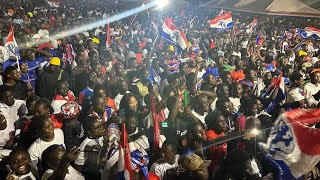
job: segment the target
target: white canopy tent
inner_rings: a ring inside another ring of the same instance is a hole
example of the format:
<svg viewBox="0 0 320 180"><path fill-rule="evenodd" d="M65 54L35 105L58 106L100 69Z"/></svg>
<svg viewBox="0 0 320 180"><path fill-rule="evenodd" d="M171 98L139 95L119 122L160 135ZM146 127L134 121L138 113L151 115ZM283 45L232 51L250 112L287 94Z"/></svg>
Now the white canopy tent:
<svg viewBox="0 0 320 180"><path fill-rule="evenodd" d="M276 11L287 12L304 13L309 13L320 14L320 11L317 10L305 4L298 0L275 0L265 9L268 11Z"/></svg>
<svg viewBox="0 0 320 180"><path fill-rule="evenodd" d="M241 0L234 5L236 7L244 7L254 2L256 2L256 0Z"/></svg>
<svg viewBox="0 0 320 180"><path fill-rule="evenodd" d="M279 15L295 16L314 17L320 17L320 11L311 7L304 3L299 0L229 0L225 1L225 4L224 4L220 2L224 2L221 0L213 0L209 2L204 4L203 6L207 6L215 8L219 8L223 7L227 9L234 10L249 12L262 14ZM318 0L308 0L308 2L313 2ZM230 2L234 2L231 6Z"/></svg>

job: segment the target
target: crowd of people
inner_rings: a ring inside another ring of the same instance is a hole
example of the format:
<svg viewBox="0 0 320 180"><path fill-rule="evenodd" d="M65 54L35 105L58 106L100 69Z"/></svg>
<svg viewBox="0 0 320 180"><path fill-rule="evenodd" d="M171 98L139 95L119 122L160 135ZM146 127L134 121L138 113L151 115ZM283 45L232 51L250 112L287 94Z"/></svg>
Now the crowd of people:
<svg viewBox="0 0 320 180"><path fill-rule="evenodd" d="M320 90L319 40L305 39L299 35L298 30L307 26L319 27L319 20L310 18L267 16L233 12L234 27L220 32L210 28L208 21L217 15L216 10L192 6L169 7L161 13L151 9L129 17L60 39L54 39L55 35L60 34L125 11L129 8L124 1L114 1L62 0L59 8L51 7L42 2L20 1L4 1L0 3L0 63L0 179L12 180L43 179L61 180L102 179L119 179L120 147L122 134L126 133L131 159L130 165L133 172L133 179L153 179L168 180L172 179L223 180L276 179L278 171L265 159L258 146L258 142L266 142L273 123L281 113L299 108L319 108ZM182 50L159 35L164 17L171 17L175 23L187 35L188 47ZM14 30L14 35L20 49L20 57L5 58L5 47L11 26ZM320 179L320 174L317 165L311 172L303 176L304 179ZM258 20L257 26L248 26L254 19ZM261 133L252 133L253 129ZM160 136L154 136L159 131Z"/></svg>

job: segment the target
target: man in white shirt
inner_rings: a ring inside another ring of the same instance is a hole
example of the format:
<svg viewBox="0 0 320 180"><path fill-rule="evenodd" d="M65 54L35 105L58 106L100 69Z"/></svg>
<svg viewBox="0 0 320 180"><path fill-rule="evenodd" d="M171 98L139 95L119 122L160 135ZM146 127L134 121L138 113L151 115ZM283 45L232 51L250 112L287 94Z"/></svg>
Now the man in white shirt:
<svg viewBox="0 0 320 180"><path fill-rule="evenodd" d="M0 113L4 115L7 121L7 123L9 127L13 127L15 122L22 116L26 114L26 102L22 100L18 100L14 99L14 92L11 86L3 85L1 86L0 87Z"/></svg>
<svg viewBox="0 0 320 180"><path fill-rule="evenodd" d="M128 91L128 85L126 81L122 79L120 79L116 82L115 87L119 93L115 96L114 101L115 99L115 103L117 107L118 110L120 107L120 103L122 99L125 94L130 93L130 91Z"/></svg>
<svg viewBox="0 0 320 180"><path fill-rule="evenodd" d="M191 112L196 118L204 124L205 124L205 118L208 114L209 110L209 104L207 96L203 95L197 95L195 98L195 104L194 108Z"/></svg>
<svg viewBox="0 0 320 180"><path fill-rule="evenodd" d="M303 88L304 92L306 96L307 102L308 107L313 107L311 108L318 107L319 103L319 100L316 100L314 96L314 95L318 93L320 89L320 68L315 68L310 72L310 76L311 82L306 83Z"/></svg>
<svg viewBox="0 0 320 180"><path fill-rule="evenodd" d="M64 135L62 130L57 128L58 129L54 129L54 137L52 141L48 142L41 139L42 138L37 138L28 150L32 163L32 164L37 165L42 159L42 154L44 150L45 150L52 145L56 145L55 144L65 147L64 142Z"/></svg>
<svg viewBox="0 0 320 180"><path fill-rule="evenodd" d="M167 171L178 167L178 162L179 156L177 153L177 146L175 142L174 141L166 140L163 144L160 152L161 158L159 159L151 166L150 171L151 173L155 173L159 178L160 176L160 180L166 180L168 179L168 175Z"/></svg>

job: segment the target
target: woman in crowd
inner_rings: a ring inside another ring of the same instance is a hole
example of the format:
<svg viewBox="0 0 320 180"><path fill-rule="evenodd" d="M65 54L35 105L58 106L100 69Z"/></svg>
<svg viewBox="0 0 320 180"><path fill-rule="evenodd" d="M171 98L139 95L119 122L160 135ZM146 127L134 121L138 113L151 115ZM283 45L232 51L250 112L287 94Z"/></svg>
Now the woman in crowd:
<svg viewBox="0 0 320 180"><path fill-rule="evenodd" d="M209 142L215 139L225 135L224 132L227 132L227 126L225 118L219 111L212 111L206 118L206 123L208 126L208 130L206 133L206 138ZM212 161L209 167L209 171L210 177L214 178L216 173L223 162L226 156L227 150L227 143L225 142L221 144L216 146L211 147L208 151L208 159Z"/></svg>
<svg viewBox="0 0 320 180"><path fill-rule="evenodd" d="M63 146L65 146L64 141L64 135L62 130L57 128L54 128L54 126L52 122L48 117L44 116L36 116L32 118L32 121L30 125L31 132L35 134L37 138L31 145L28 150L33 165L40 165L42 161L41 160L43 151L47 149L50 146L56 144Z"/></svg>

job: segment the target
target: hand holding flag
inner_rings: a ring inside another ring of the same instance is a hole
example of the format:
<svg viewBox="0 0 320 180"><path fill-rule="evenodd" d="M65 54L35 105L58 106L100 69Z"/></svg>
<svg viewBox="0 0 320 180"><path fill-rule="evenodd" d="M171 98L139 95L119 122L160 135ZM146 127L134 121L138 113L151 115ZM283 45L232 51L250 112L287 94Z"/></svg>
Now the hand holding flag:
<svg viewBox="0 0 320 180"><path fill-rule="evenodd" d="M20 71L19 61L20 59L20 55L18 46L14 36L14 30L12 26L10 26L9 33L5 43L5 45L4 60L6 61L10 59L15 59L17 63L18 69Z"/></svg>

